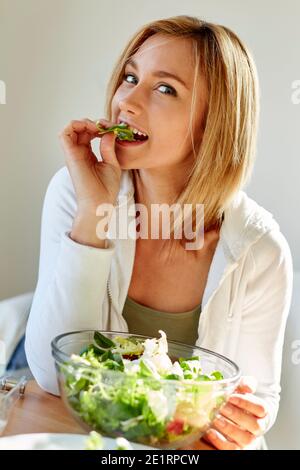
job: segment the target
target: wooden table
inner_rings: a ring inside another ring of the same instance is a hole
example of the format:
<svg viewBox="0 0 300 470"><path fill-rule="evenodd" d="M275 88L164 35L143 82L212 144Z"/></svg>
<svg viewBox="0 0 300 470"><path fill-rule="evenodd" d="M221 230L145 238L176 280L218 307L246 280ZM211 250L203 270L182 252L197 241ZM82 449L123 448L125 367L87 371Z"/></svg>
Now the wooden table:
<svg viewBox="0 0 300 470"><path fill-rule="evenodd" d="M47 393L40 388L35 381L29 381L27 385L24 397L17 400L10 414L8 423L2 436L6 436L18 434L37 433L66 433L87 434L68 412L61 398ZM194 445L184 449L207 450L213 450L213 448L201 440Z"/></svg>

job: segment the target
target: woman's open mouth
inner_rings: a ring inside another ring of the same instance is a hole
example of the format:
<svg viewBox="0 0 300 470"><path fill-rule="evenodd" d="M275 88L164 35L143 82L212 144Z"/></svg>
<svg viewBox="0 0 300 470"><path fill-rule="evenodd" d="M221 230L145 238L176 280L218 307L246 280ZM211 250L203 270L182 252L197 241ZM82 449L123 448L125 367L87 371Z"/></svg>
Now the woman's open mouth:
<svg viewBox="0 0 300 470"><path fill-rule="evenodd" d="M146 138L140 138L142 137L138 135L134 137L137 140L131 141L125 140L121 140L118 138L116 138L116 142L118 145L127 147L132 146L138 146L144 144L148 141L148 137Z"/></svg>

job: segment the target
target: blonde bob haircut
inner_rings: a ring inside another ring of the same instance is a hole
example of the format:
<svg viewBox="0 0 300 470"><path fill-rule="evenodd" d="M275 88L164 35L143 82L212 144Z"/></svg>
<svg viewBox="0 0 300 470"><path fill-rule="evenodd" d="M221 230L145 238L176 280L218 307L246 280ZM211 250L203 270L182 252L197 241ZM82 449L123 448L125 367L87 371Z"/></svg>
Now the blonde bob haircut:
<svg viewBox="0 0 300 470"><path fill-rule="evenodd" d="M182 15L150 22L145 25L133 35L117 61L108 84L105 109L107 119L111 120L112 114L111 104L114 94L122 82L127 61L136 53L145 40L158 33L177 38L188 38L192 41L195 67L194 80L189 127L193 150L194 160L191 170L181 192L175 202L180 205L189 204L194 208L196 204L204 204L205 221L200 221L205 232L221 225L223 213L240 189L249 182L255 158L259 112L259 87L256 66L249 50L233 31L224 26L204 21L196 17ZM201 132L202 138L200 144L195 148L192 130L195 110L195 100L197 77L200 72L205 77L208 93L208 97ZM193 228L198 231L199 225L195 220L195 214L193 209ZM176 216L171 229L173 234L177 221Z"/></svg>

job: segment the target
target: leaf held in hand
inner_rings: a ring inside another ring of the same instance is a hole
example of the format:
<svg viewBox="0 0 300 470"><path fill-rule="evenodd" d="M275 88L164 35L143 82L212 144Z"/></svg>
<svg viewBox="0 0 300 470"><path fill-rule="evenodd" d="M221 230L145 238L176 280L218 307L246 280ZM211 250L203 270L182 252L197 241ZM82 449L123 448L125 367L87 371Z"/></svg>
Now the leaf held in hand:
<svg viewBox="0 0 300 470"><path fill-rule="evenodd" d="M114 132L119 140L124 140L133 141L135 140L133 130L129 129L127 124L120 124L112 126L106 129L106 128L101 127L100 123L97 122L96 125L99 131L100 135L105 133Z"/></svg>

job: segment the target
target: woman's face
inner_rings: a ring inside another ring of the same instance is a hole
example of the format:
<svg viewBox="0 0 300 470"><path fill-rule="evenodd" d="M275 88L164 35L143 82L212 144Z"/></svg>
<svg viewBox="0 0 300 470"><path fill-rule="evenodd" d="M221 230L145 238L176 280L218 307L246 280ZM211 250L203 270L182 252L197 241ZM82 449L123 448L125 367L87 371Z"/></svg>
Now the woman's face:
<svg viewBox="0 0 300 470"><path fill-rule="evenodd" d="M116 143L115 148L117 157L122 169L158 168L164 166L169 167L188 160L193 161L192 143L188 130L190 117L194 74L192 43L189 39L175 38L170 38L164 35L156 34L145 41L133 57L136 65L126 64L123 80L113 97L112 106L112 121L117 122L119 118L145 131L149 137L145 143L140 146L122 147ZM199 76L196 85L196 94L194 126L194 146L201 142L201 130L202 120L206 107L207 94L205 80ZM158 75L159 70L170 73L178 77L183 83L172 77Z"/></svg>

